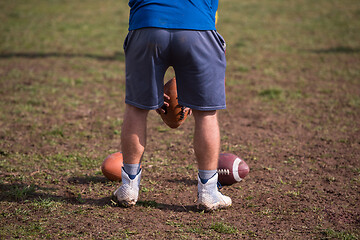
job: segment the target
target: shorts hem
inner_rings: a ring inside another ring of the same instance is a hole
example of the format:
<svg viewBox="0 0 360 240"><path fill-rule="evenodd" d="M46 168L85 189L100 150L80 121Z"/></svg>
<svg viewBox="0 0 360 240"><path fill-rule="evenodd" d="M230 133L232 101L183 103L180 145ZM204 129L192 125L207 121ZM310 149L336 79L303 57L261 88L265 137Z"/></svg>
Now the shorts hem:
<svg viewBox="0 0 360 240"><path fill-rule="evenodd" d="M161 104L150 106L148 106L140 104L137 103L129 100L125 100L125 103L136 107L141 109L148 110L155 110L161 107L163 105Z"/></svg>
<svg viewBox="0 0 360 240"><path fill-rule="evenodd" d="M191 109L202 111L208 111L219 110L226 109L226 103L225 105L211 106L198 106L184 103L179 101L179 104L183 106L187 107Z"/></svg>

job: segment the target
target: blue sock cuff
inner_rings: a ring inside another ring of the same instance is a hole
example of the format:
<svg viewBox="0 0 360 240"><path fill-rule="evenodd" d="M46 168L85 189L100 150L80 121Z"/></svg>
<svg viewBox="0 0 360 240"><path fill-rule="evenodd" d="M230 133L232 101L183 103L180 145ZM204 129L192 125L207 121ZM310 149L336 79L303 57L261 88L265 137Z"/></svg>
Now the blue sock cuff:
<svg viewBox="0 0 360 240"><path fill-rule="evenodd" d="M204 184L208 182L208 180L212 178L217 172L217 170L200 170L199 168L198 173L199 173L199 177L202 183Z"/></svg>
<svg viewBox="0 0 360 240"><path fill-rule="evenodd" d="M133 180L137 176L140 171L140 163L138 164L125 164L124 162L124 169L127 174L128 174L129 178Z"/></svg>

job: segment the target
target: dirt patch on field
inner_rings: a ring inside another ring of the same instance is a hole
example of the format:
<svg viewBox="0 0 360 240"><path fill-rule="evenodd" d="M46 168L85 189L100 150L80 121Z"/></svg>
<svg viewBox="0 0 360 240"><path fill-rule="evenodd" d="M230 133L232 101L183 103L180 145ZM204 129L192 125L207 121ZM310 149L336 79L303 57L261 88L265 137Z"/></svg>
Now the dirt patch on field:
<svg viewBox="0 0 360 240"><path fill-rule="evenodd" d="M266 81L256 68L245 73L229 70L228 78L232 86L227 85L228 109L219 112L222 140L221 152L231 152L243 158L251 168L250 173L242 182L222 188L222 192L232 198L234 204L230 209L207 213L196 210L196 161L192 150L193 122L191 116L177 131L167 128L156 113L152 112L149 117L147 149L143 161L143 179L139 202L134 208L119 208L110 196L120 183L107 181L102 175L99 168L102 161L108 154L119 150L119 136L123 111L123 91L118 90L125 84L122 71L109 74L107 69L123 68L122 62L78 59L86 68L80 68L58 58L45 59L12 58L1 59L1 77L13 80L1 82L2 111L0 137L1 180L0 187L2 238L92 238L96 239L115 238L148 239L212 239L267 238L272 239L317 238L338 238L357 239L360 225L359 192L359 164L360 148L358 83L334 78L332 84L314 80L315 69L295 69L283 74L276 86ZM299 73L305 79L301 86L297 85ZM359 64L358 59L350 57L349 64ZM98 68L96 73L88 70ZM338 67L346 67L346 63Z"/></svg>

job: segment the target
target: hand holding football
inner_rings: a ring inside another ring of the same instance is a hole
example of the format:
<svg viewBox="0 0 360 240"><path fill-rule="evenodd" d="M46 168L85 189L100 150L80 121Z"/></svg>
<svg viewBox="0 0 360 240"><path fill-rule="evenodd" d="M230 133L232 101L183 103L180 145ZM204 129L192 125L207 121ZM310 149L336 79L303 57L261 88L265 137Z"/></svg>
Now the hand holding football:
<svg viewBox="0 0 360 240"><path fill-rule="evenodd" d="M162 108L163 108L164 111L159 112L162 119L170 128L176 128L180 126L186 119L189 114L190 109L185 108L185 107L178 104L177 92L176 81L175 76L174 78L168 81L164 86L164 93L170 98L168 99L164 99L164 101L168 104L164 104Z"/></svg>

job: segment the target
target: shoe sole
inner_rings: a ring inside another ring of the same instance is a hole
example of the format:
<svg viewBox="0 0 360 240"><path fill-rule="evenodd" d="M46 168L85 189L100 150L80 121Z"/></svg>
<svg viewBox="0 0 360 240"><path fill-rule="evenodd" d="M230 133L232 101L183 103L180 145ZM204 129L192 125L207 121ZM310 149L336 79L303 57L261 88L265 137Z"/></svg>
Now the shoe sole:
<svg viewBox="0 0 360 240"><path fill-rule="evenodd" d="M116 196L113 196L113 200L114 200L121 206L127 208L131 207L135 205L136 205L136 201L135 200L131 201L122 200L118 200Z"/></svg>
<svg viewBox="0 0 360 240"><path fill-rule="evenodd" d="M230 205L224 205L218 204L220 205L214 205L210 207L206 205L202 204L198 204L198 209L202 211L211 212L221 209L223 209L231 207L231 203Z"/></svg>
<svg viewBox="0 0 360 240"><path fill-rule="evenodd" d="M136 205L136 201L129 201L131 202L123 200L122 201L118 201L120 205L126 208L128 208L132 207Z"/></svg>

